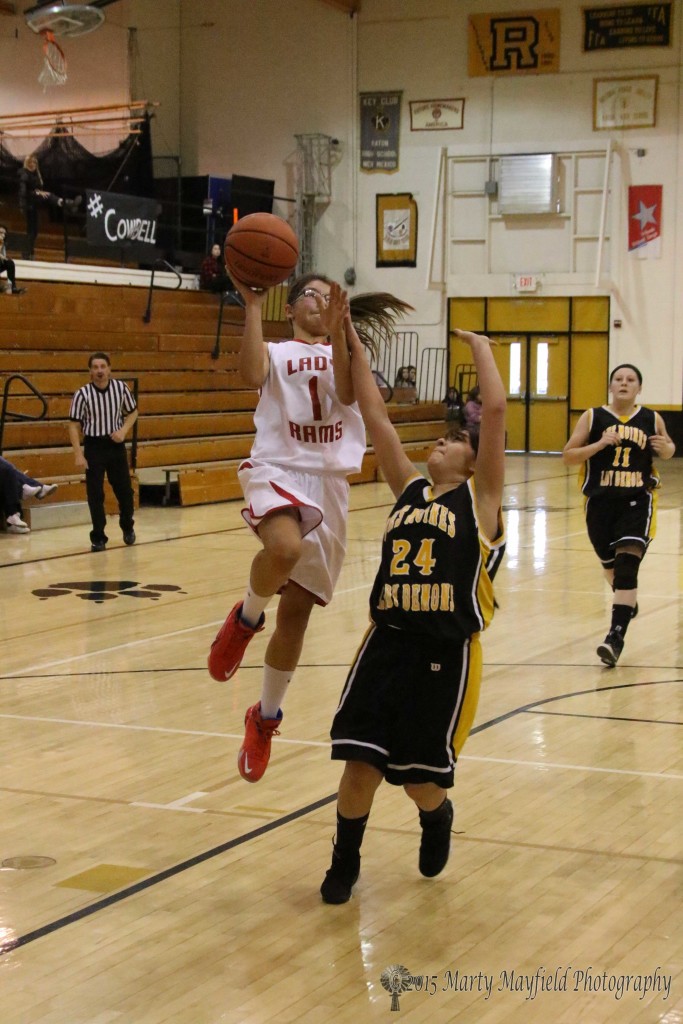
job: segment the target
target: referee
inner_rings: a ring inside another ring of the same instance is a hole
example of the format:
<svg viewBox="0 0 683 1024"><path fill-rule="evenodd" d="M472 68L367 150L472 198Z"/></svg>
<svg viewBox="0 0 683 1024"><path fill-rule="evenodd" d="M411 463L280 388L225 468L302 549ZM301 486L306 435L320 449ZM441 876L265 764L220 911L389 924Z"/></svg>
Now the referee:
<svg viewBox="0 0 683 1024"><path fill-rule="evenodd" d="M126 383L111 377L110 357L105 352L95 352L89 358L90 382L77 390L72 399L69 416L69 434L75 458L76 467L85 469L87 497L92 523L90 535L92 552L105 551L108 538L105 532L106 520L104 497L104 478L105 472L119 504L119 523L126 546L134 544L136 539L134 528L134 499L124 439L139 415L135 401ZM83 449L80 443L79 424L83 434Z"/></svg>

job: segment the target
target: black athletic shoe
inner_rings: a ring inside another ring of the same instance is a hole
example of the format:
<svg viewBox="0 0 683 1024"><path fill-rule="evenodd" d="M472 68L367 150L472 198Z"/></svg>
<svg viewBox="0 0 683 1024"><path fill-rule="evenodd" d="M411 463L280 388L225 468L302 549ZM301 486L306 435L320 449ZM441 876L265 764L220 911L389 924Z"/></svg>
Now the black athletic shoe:
<svg viewBox="0 0 683 1024"><path fill-rule="evenodd" d="M97 552L104 551L106 548L106 541L96 541L91 543L91 552Z"/></svg>
<svg viewBox="0 0 683 1024"><path fill-rule="evenodd" d="M616 666L624 646L624 641L621 635L614 631L610 631L603 642L598 647L596 652L601 660L606 666L611 668Z"/></svg>
<svg viewBox="0 0 683 1024"><path fill-rule="evenodd" d="M342 859L337 852L336 846L333 850L332 862L320 889L323 902L336 905L348 902L352 894L352 888L358 879L360 871L360 854Z"/></svg>
<svg viewBox="0 0 683 1024"><path fill-rule="evenodd" d="M123 535L124 543L128 546L134 545L136 541L136 535L133 529L124 532Z"/></svg>
<svg viewBox="0 0 683 1024"><path fill-rule="evenodd" d="M421 874L426 877L433 877L439 874L445 867L449 859L451 836L451 829L454 815L453 806L450 800L446 799L441 809L442 813L438 816L436 821L424 823L421 816L422 835L419 854L419 869Z"/></svg>

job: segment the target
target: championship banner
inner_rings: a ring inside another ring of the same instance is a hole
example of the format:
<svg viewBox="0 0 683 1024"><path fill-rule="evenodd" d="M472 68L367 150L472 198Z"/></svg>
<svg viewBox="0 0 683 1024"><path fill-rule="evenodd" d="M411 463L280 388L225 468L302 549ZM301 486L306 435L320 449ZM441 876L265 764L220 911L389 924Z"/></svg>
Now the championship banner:
<svg viewBox="0 0 683 1024"><path fill-rule="evenodd" d="M86 190L86 221L87 239L90 244L101 246L115 246L119 248L134 249L141 260L146 255L152 256L156 244L157 220L161 207L156 200L95 190Z"/></svg>
<svg viewBox="0 0 683 1024"><path fill-rule="evenodd" d="M399 136L401 109L401 92L389 93L360 93L361 169L367 172L394 172L398 170Z"/></svg>
<svg viewBox="0 0 683 1024"><path fill-rule="evenodd" d="M494 75L557 73L559 69L560 43L560 10L555 8L497 14L471 15L468 20L468 73L470 77Z"/></svg>
<svg viewBox="0 0 683 1024"><path fill-rule="evenodd" d="M630 186L628 190L628 198L629 252L635 252L639 258L661 258L661 219L663 186L659 185L642 185L640 186Z"/></svg>

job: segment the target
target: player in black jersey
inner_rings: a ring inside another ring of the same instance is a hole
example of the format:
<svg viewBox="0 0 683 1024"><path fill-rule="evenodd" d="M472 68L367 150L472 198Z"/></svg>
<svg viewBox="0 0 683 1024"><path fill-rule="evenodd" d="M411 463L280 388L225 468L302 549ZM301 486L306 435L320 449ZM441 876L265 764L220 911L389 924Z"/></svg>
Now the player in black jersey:
<svg viewBox="0 0 683 1024"><path fill-rule="evenodd" d="M379 568L370 599L371 624L348 675L331 730L333 759L346 761L338 793L336 834L331 865L320 889L324 903L346 903L360 871L360 848L375 793L382 780L402 787L417 806L422 833L418 869L427 878L441 873L449 857L453 807L445 792L453 783L455 762L474 720L481 676L480 632L490 623L494 608L492 580L502 556L504 543L501 509L503 484L506 394L486 337L463 331L456 332L471 348L481 387L483 411L480 425L468 429L456 427L436 444L427 461L433 483L420 474L405 454L352 327L347 326L354 390L380 466L397 500L386 524Z"/></svg>
<svg viewBox="0 0 683 1024"><path fill-rule="evenodd" d="M586 410L580 417L563 453L565 465L581 465L580 482L585 498L585 510L588 534L614 594L610 630L596 653L607 667L615 667L623 649L625 635L630 621L637 613L637 582L640 563L655 533L656 519L656 489L659 485L659 475L653 467L653 455L669 460L676 450L659 413L636 404L642 384L642 375L638 368L630 364L621 364L611 372L609 385L610 401L607 405Z"/></svg>

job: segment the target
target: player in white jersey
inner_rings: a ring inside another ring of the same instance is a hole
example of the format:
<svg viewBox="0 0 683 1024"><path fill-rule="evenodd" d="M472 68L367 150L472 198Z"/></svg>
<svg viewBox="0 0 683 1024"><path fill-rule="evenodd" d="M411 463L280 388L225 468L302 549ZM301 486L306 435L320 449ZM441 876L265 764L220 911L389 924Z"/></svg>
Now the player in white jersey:
<svg viewBox="0 0 683 1024"><path fill-rule="evenodd" d="M266 606L280 592L275 630L267 646L260 702L247 709L245 738L238 756L238 768L245 781L256 782L263 776L269 760L272 734L277 734L282 717L281 704L298 662L313 605L329 603L345 556L349 484L346 477L360 470L366 447L365 428L354 398L344 320L349 308L346 293L337 288L331 302L331 281L323 275L309 274L298 279L290 290L285 312L293 330L294 339L265 343L262 330L262 307L266 295L235 283L245 301L245 329L240 354L240 373L246 385L259 389L260 396L254 419L257 433L250 457L238 468L247 507L241 513L264 545L253 560L245 598L233 607L212 645L208 660L209 672L216 680L227 680L237 671L250 638L264 628ZM376 297L395 313L409 307L388 296Z"/></svg>

